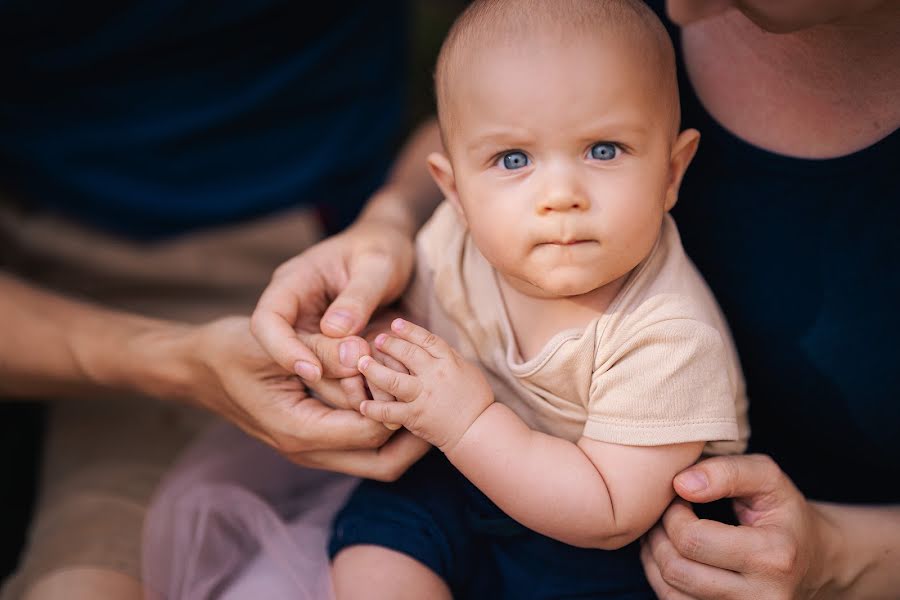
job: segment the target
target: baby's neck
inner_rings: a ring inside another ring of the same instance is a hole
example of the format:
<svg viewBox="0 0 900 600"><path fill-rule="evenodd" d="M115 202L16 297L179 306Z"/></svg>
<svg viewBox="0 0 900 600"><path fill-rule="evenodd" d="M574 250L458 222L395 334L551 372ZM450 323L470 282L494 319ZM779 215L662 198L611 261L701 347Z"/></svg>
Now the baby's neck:
<svg viewBox="0 0 900 600"><path fill-rule="evenodd" d="M627 274L601 287L582 295L570 297L539 297L525 293L508 282L502 274L498 278L510 322L522 359L526 361L538 355L547 343L559 332L572 329L582 329L595 319L604 313L619 293L628 277Z"/></svg>

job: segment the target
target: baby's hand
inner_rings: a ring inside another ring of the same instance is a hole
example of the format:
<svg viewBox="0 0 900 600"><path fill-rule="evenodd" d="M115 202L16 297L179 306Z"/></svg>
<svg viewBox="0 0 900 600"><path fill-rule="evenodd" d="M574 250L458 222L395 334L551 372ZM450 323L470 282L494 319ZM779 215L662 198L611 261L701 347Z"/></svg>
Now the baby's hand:
<svg viewBox="0 0 900 600"><path fill-rule="evenodd" d="M377 388L396 398L395 402L369 400L362 402L360 409L364 415L377 421L402 425L419 437L446 452L459 441L471 425L493 401L493 393L485 377L477 366L465 360L443 340L423 328L399 318L390 323L392 334L382 334L375 338L375 348L398 361L408 370L409 375L390 368L367 356L360 359L358 367L366 378L371 389Z"/></svg>

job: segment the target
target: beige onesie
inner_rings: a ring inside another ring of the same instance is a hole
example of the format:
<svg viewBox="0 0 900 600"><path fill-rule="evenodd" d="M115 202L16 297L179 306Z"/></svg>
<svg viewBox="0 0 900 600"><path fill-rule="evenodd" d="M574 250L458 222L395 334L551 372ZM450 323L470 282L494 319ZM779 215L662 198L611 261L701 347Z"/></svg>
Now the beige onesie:
<svg viewBox="0 0 900 600"><path fill-rule="evenodd" d="M444 202L417 238L417 273L405 299L411 318L445 339L466 358L479 362L489 378L497 400L509 406L532 428L575 442L581 437L618 444L647 446L706 440L705 454L739 453L745 449L748 436L746 395L738 359L725 321L708 287L684 252L674 221L666 215L658 240L650 254L629 276L624 286L607 310L583 328L559 331L534 358L522 360L498 284L497 273L476 248L454 209Z"/></svg>

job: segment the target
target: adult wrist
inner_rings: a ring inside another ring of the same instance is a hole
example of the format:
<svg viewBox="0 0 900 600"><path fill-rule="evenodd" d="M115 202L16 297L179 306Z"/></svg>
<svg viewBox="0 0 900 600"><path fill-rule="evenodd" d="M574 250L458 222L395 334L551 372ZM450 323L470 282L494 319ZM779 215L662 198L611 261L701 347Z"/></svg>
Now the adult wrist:
<svg viewBox="0 0 900 600"><path fill-rule="evenodd" d="M115 316L104 333L90 336L81 344L74 344L73 350L86 378L97 387L132 391L151 397L188 401L192 398L194 366L193 362L195 339L194 332L196 328L188 325L129 316Z"/></svg>
<svg viewBox="0 0 900 600"><path fill-rule="evenodd" d="M412 239L418 228L419 220L414 213L412 200L400 190L392 187L386 187L375 193L361 213L356 222L357 224L370 223L375 223L389 226L396 229L405 236Z"/></svg>
<svg viewBox="0 0 900 600"><path fill-rule="evenodd" d="M841 521L834 505L824 503L810 502L810 508L813 513L818 534L815 545L815 559L811 569L810 584L811 592L810 597L816 600L827 600L847 598L850 590L866 568L864 561L860 561L861 556L855 555L841 526Z"/></svg>

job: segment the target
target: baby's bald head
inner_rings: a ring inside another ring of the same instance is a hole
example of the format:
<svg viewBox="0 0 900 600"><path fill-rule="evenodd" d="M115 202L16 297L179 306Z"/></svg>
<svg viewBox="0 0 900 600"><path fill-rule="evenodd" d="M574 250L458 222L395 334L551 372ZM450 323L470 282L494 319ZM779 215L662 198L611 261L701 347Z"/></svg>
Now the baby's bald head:
<svg viewBox="0 0 900 600"><path fill-rule="evenodd" d="M435 73L435 86L438 115L445 147L453 131L455 102L454 92L460 77L465 77L467 69L492 50L526 48L548 42L556 44L578 44L579 40L601 38L616 42L625 52L621 58L646 71L647 92L659 100L660 109L666 113L666 120L674 138L678 131L680 115L674 54L668 34L654 13L641 0L476 0L458 18L445 39L438 58Z"/></svg>

